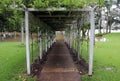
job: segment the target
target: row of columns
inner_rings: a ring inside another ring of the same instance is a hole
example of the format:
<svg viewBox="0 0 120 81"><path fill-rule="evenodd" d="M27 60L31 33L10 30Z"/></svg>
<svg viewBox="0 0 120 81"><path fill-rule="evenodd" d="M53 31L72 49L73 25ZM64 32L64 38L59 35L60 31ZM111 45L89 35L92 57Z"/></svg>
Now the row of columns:
<svg viewBox="0 0 120 81"><path fill-rule="evenodd" d="M78 57L79 62L80 60L80 55L81 51L80 53L81 45L80 46L81 41L81 25L80 27L81 22L78 20L79 21L75 21L77 22L72 24L69 26L68 32L66 36L66 40L68 43L70 47L70 48L78 46L77 47L77 49L74 49L77 51ZM89 10L90 20L89 19L90 23L90 37L89 42L90 40L89 54L89 70L88 74L91 75L92 75L93 69L93 61L94 47L94 42L95 34L94 36L95 32L94 33L95 29L95 23L94 18L95 20L95 14L93 9L92 8L90 12ZM76 40L77 37L77 46L75 41Z"/></svg>
<svg viewBox="0 0 120 81"><path fill-rule="evenodd" d="M40 55L40 60L42 60L42 59L43 54L42 56L43 52L42 54L43 51L47 52L50 47L51 47L54 42L54 40L53 36L50 35L49 37L46 31L44 39L44 42L42 38L42 33L40 31L40 39L39 37L40 42L40 46L39 50L40 48L39 52L40 50L39 54L40 53L39 57ZM43 49L43 41L45 46Z"/></svg>
<svg viewBox="0 0 120 81"><path fill-rule="evenodd" d="M54 43L54 37L53 37L54 35L52 36L52 34L51 34L48 36L48 32L47 32L44 34L45 35L45 37L43 37L43 35L42 32L38 29L39 31L38 32L39 41L40 43L39 43L39 56L41 61L43 56L43 51L47 52L49 48L51 47L52 44ZM30 63L30 40L29 40L29 11L28 10L25 10L25 32L26 32L26 63L27 63L27 73L29 75L31 74L31 68L30 65L32 64ZM43 48L43 42L45 46L45 48ZM43 38L44 38L44 41ZM23 30L23 29L22 29ZM22 31L23 32L23 31Z"/></svg>

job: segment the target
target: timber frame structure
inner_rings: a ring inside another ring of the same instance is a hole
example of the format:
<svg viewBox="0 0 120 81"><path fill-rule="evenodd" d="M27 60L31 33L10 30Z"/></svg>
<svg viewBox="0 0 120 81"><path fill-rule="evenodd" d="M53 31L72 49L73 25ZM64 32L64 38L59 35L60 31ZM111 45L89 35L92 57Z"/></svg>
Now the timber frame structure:
<svg viewBox="0 0 120 81"><path fill-rule="evenodd" d="M68 9L62 8L56 9L58 8L54 9L50 9L50 8L45 9L41 9L37 10L39 9L29 8L23 8L25 9L20 8L16 10L20 10L25 12L25 24L26 40L26 53L27 69L27 74L29 75L31 74L30 61L30 47L29 43L30 45L29 34L29 13L31 13L36 17L51 27L53 31L63 30L68 27L69 27L68 24L73 24L74 26L73 22L76 21L80 20L81 13L84 12L88 12L90 16L90 20L89 18L90 24L90 40L89 55L89 70L88 74L91 75L92 75L93 69L93 61L94 45L94 40L95 34L94 36L95 24L95 19L94 21L95 17L94 10L96 8L80 9ZM42 59L42 56L40 51L40 59ZM70 44L70 40L66 41L69 43L67 44ZM78 43L80 48L80 41ZM80 22L76 22L77 24L79 23L80 25ZM42 41L42 38L40 38L40 41ZM39 49L42 50L42 48ZM79 59L79 54L78 57ZM40 43L41 45L41 42Z"/></svg>

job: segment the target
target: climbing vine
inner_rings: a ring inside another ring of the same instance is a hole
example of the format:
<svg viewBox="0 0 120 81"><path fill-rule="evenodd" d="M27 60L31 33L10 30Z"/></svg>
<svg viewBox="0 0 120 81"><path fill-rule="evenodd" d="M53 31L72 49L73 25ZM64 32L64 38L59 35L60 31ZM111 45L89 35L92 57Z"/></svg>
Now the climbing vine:
<svg viewBox="0 0 120 81"><path fill-rule="evenodd" d="M102 5L104 4L103 0L98 1L100 0L89 0L91 1L85 0L34 0L30 5L31 7L38 8L42 8L55 7L60 7L73 8L82 8L83 7L92 5L96 3L98 4L98 2L101 6Z"/></svg>

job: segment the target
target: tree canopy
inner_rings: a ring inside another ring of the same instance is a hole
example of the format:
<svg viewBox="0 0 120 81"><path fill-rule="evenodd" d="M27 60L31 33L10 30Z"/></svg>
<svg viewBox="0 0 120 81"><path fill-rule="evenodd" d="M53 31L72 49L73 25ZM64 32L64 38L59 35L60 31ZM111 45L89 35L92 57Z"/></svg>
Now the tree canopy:
<svg viewBox="0 0 120 81"><path fill-rule="evenodd" d="M102 5L104 4L104 0L11 0L13 1L9 0L0 0L0 2L2 9L4 7L8 8L7 7L9 8L14 7L22 7L23 5L27 7L41 8L54 7L59 7L74 8L81 8L87 6L89 6L96 3Z"/></svg>

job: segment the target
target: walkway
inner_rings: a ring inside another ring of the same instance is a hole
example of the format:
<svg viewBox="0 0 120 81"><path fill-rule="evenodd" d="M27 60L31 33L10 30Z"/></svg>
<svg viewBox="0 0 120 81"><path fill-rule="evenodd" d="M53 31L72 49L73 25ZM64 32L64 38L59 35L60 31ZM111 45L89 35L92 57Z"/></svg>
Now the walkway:
<svg viewBox="0 0 120 81"><path fill-rule="evenodd" d="M52 48L52 49L48 55L47 61L46 62L42 70L40 76L39 74L39 78L38 81L81 81L81 79L77 69L73 62L72 58L69 53L69 51L65 44L63 43L65 42L57 42Z"/></svg>

